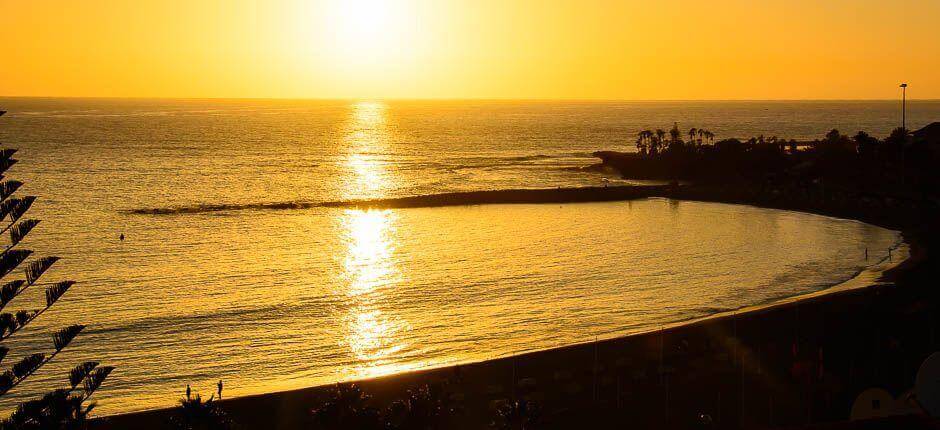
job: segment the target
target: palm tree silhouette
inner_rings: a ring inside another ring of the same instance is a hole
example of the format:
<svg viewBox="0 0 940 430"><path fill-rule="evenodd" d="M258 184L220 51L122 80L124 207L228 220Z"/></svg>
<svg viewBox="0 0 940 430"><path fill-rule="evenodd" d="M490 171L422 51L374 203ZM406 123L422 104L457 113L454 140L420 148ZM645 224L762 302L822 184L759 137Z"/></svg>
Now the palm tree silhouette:
<svg viewBox="0 0 940 430"><path fill-rule="evenodd" d="M330 397L311 411L315 428L334 429L354 428L364 430L368 430L381 428L381 422L380 411L371 405L371 397L367 394L356 384L335 384L330 391Z"/></svg>
<svg viewBox="0 0 940 430"><path fill-rule="evenodd" d="M638 150L642 155L646 155L649 146L649 142L652 136L652 132L648 130L643 130L638 133L637 138L636 145Z"/></svg>
<svg viewBox="0 0 940 430"><path fill-rule="evenodd" d="M666 132L660 128L655 131L655 138L651 147L651 153L658 153L662 150L662 146L665 138Z"/></svg>
<svg viewBox="0 0 940 430"><path fill-rule="evenodd" d="M672 127L669 132L670 136L670 145L678 145L681 141L681 132L679 131L678 124L674 123L673 129Z"/></svg>
<svg viewBox="0 0 940 430"><path fill-rule="evenodd" d="M233 424L226 413L220 406L214 395L207 400L203 400L198 393L193 396L190 386L187 384L186 396L179 401L180 406L177 410L175 415L171 417L171 428L190 430L189 429L224 430L232 428Z"/></svg>

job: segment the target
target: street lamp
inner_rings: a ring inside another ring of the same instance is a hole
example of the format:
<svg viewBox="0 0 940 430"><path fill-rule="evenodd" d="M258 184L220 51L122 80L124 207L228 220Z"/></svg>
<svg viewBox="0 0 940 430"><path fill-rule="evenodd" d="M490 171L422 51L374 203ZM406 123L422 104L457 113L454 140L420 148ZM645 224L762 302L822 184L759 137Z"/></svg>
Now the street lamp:
<svg viewBox="0 0 940 430"><path fill-rule="evenodd" d="M908 85L907 83L900 83L900 87L902 90L902 130L906 130L906 89Z"/></svg>

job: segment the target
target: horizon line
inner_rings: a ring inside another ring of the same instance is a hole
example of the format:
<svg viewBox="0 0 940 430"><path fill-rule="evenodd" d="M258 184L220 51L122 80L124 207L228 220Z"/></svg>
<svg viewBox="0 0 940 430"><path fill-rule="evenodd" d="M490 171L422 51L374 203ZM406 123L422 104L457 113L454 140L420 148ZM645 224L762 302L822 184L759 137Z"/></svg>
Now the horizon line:
<svg viewBox="0 0 940 430"><path fill-rule="evenodd" d="M404 101L484 101L525 102L861 102L884 101L900 102L900 98L859 98L855 99L843 98L796 99L780 98L758 98L750 99L746 98L710 99L643 99L609 98L503 98L493 97L443 98L425 97L408 98L402 97L376 97L372 98L362 97L329 98L325 97L203 97L181 96L61 96L39 95L0 95L0 98L13 99L88 99L111 100L218 100L293 101L381 101L385 102ZM907 101L940 101L940 98L908 98Z"/></svg>

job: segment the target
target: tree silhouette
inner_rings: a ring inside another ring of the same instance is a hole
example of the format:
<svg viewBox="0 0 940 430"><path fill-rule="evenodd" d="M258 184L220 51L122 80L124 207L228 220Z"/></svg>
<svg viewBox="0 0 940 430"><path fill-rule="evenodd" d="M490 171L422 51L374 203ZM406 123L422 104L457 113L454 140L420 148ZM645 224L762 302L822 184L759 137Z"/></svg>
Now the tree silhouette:
<svg viewBox="0 0 940 430"><path fill-rule="evenodd" d="M402 430L419 429L428 430L452 428L446 421L453 418L457 415L459 408L451 401L444 384L426 384L414 390L409 390L405 398L394 402L384 411L384 424L388 430Z"/></svg>
<svg viewBox="0 0 940 430"><path fill-rule="evenodd" d="M171 423L177 430L226 430L232 428L232 424L224 410L219 406L213 395L204 402L199 394L192 395L191 390L187 387L186 396L180 400L180 406L176 415L172 417Z"/></svg>
<svg viewBox="0 0 940 430"><path fill-rule="evenodd" d="M653 149L652 153L658 153L662 151L662 147L666 134L664 130L660 129L656 129L655 134L651 148Z"/></svg>
<svg viewBox="0 0 940 430"><path fill-rule="evenodd" d="M878 139L871 136L867 133L863 131L860 131L852 138L858 149L859 154L865 158L869 158L875 156L877 151L879 142Z"/></svg>
<svg viewBox="0 0 940 430"><path fill-rule="evenodd" d="M681 137L682 133L680 131L676 122L670 130L669 135L670 133L670 149L677 149L682 143Z"/></svg>
<svg viewBox="0 0 940 430"><path fill-rule="evenodd" d="M893 129L889 136L884 140L885 144L892 146L901 147L908 143L911 137L909 130L899 127L894 129Z"/></svg>
<svg viewBox="0 0 940 430"><path fill-rule="evenodd" d="M646 155L648 151L649 143L652 133L648 130L643 130L638 133L637 138L636 144L639 154Z"/></svg>
<svg viewBox="0 0 940 430"><path fill-rule="evenodd" d="M327 400L311 411L314 428L327 429L358 429L365 430L382 428L380 411L371 406L371 397L363 392L357 384L337 384L332 387Z"/></svg>
<svg viewBox="0 0 940 430"><path fill-rule="evenodd" d="M6 180L0 183L0 234L9 232L9 240L0 253L0 330L0 366L11 350L6 345L9 339L57 303L76 282L68 280L40 285L39 280L60 258L53 256L36 258L27 262L19 277L15 269L32 257L33 251L17 248L29 233L39 224L40 220L23 218L35 200L35 196L14 197L14 193L22 187L22 181ZM95 404L84 405L112 371L113 367L101 366L96 362L90 361L79 364L70 371L65 388L57 389L40 398L22 403L0 426L4 429L45 428L69 428L81 425ZM29 353L0 373L0 398L9 393L65 349L84 329L84 325L77 324L67 326L52 333L51 351ZM45 288L44 300L38 308L7 311L8 306L24 292L31 288ZM0 178L18 161L13 158L16 149L2 148L0 152Z"/></svg>

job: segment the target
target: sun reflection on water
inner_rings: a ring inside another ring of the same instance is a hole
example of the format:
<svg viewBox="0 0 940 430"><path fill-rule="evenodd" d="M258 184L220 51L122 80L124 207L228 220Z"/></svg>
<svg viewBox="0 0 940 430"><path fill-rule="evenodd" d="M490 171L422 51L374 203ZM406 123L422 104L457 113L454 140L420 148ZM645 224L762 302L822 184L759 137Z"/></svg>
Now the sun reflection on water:
<svg viewBox="0 0 940 430"><path fill-rule="evenodd" d="M346 153L344 163L350 175L345 187L344 197L348 199L384 197L395 185L394 174L382 154L386 152L390 137L387 114L387 106L380 102L355 102L350 107L350 115L345 135Z"/></svg>
<svg viewBox="0 0 940 430"><path fill-rule="evenodd" d="M383 304L389 302L384 298L401 277L394 255L396 213L388 210L345 210L340 215L347 245L343 266L346 293L349 298L349 308L344 318L346 332L345 341L352 358L357 362L345 372L352 378L370 377L402 371L402 367L394 362L393 355L400 352L406 346L400 334L409 327L408 322L383 311ZM386 163L379 157L388 143L386 105L374 102L360 102L352 105L346 138L347 152L345 163L351 175L346 186L345 198L373 198L385 196L393 182Z"/></svg>
<svg viewBox="0 0 940 430"><path fill-rule="evenodd" d="M346 257L344 261L344 269L345 277L349 283L347 293L352 296L356 296L367 293L371 293L378 288L394 280L397 271L392 256L394 248L392 242L394 212L387 210L371 210L367 211L355 210L344 210L343 215L343 228L345 229L348 243Z"/></svg>
<svg viewBox="0 0 940 430"><path fill-rule="evenodd" d="M389 288L400 282L400 273L396 264L393 246L395 213L388 210L345 210L342 215L347 238L347 253L343 265L350 304L345 320L346 330L346 342L352 356L357 362L349 372L353 377L368 377L401 371L396 365L389 365L392 355L405 348L400 333L408 328L408 322L389 315L383 310L386 295L394 291Z"/></svg>

